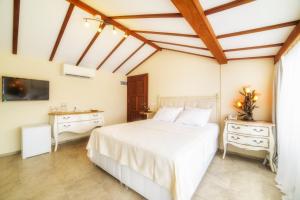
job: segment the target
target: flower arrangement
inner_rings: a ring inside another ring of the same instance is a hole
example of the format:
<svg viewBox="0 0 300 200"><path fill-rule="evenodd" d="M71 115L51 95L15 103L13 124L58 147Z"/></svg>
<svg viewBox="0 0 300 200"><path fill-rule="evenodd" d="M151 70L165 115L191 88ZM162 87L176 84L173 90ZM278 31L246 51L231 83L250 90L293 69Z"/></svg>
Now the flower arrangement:
<svg viewBox="0 0 300 200"><path fill-rule="evenodd" d="M238 114L240 119L247 121L253 121L253 111L256 107L257 108L259 107L255 104L258 99L258 95L255 90L252 90L248 87L243 87L242 91L238 92L242 95L243 99L236 102L235 107L236 108L238 109Z"/></svg>

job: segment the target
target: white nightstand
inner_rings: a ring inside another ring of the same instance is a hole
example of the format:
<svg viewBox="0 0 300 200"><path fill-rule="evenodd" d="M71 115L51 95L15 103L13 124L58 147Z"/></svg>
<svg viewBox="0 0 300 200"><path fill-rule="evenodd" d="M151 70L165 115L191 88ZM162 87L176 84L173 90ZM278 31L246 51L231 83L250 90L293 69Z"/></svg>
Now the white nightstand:
<svg viewBox="0 0 300 200"><path fill-rule="evenodd" d="M270 163L271 171L275 172L274 164L272 160L274 153L274 144L275 144L273 135L272 130L274 124L268 122L258 121L251 121L229 120L225 120L225 125L223 135L224 149L223 160L226 154L228 144L234 145L234 146L248 150L256 150L254 151L262 150L267 151L269 154L268 158Z"/></svg>
<svg viewBox="0 0 300 200"><path fill-rule="evenodd" d="M51 126L47 124L40 124L42 125L38 125L26 126L22 127L22 157L23 159L37 155L38 155L51 152Z"/></svg>

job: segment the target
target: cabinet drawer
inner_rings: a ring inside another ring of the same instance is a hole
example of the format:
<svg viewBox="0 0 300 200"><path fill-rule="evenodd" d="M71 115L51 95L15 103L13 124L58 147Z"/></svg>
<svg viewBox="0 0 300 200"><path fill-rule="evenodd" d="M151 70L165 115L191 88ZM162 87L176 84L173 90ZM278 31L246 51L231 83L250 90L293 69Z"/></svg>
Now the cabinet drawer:
<svg viewBox="0 0 300 200"><path fill-rule="evenodd" d="M91 113L93 114L88 114L72 115L68 115L58 116L58 123L65 123L81 121L85 121L98 120L103 122L104 120L104 118L102 114L98 113Z"/></svg>
<svg viewBox="0 0 300 200"><path fill-rule="evenodd" d="M64 116L59 116L57 117L58 123L65 123L77 121L80 121L80 115L62 115Z"/></svg>
<svg viewBox="0 0 300 200"><path fill-rule="evenodd" d="M98 126L102 126L102 125L101 121L97 120L94 120L90 121L83 121L68 123L62 123L58 125L58 132L67 132L82 133L87 132Z"/></svg>
<svg viewBox="0 0 300 200"><path fill-rule="evenodd" d="M227 127L228 131L231 132L247 134L252 135L259 136L263 136L268 137L269 135L269 129L268 127L258 126L251 126L243 125L239 124L229 123Z"/></svg>
<svg viewBox="0 0 300 200"><path fill-rule="evenodd" d="M80 115L80 120L83 121L94 120L98 120L102 115L99 113L93 113L91 114L84 114Z"/></svg>
<svg viewBox="0 0 300 200"><path fill-rule="evenodd" d="M102 120L103 120L103 115L100 113L92 113L94 114L90 114L90 119L95 120L93 119L99 120L97 119Z"/></svg>
<svg viewBox="0 0 300 200"><path fill-rule="evenodd" d="M269 148L269 140L265 138L260 138L250 137L238 135L232 134L228 134L228 141L231 142L243 145L258 147Z"/></svg>

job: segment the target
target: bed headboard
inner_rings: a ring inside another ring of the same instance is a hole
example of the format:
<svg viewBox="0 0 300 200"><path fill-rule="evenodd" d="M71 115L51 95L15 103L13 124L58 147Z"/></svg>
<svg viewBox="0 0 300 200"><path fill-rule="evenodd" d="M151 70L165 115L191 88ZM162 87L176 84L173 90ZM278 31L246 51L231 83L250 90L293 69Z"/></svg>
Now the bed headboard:
<svg viewBox="0 0 300 200"><path fill-rule="evenodd" d="M188 107L207 108L211 108L212 110L211 116L210 118L210 122L219 123L220 119L219 116L220 112L219 107L219 100L218 95L213 95L215 96L181 96L175 97L177 96L171 97L158 97L158 108L165 106L180 107Z"/></svg>

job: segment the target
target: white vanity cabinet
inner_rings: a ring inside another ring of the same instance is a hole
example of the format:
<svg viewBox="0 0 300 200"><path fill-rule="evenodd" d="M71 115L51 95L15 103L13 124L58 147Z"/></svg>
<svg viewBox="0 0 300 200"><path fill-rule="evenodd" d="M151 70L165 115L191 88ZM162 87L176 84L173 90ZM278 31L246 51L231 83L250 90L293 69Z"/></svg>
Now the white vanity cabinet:
<svg viewBox="0 0 300 200"><path fill-rule="evenodd" d="M57 112L49 113L50 119L50 123L52 127L52 136L54 140L55 144L55 152L57 149L58 143L62 141L61 133L66 132L70 132L78 134L84 134L89 132L94 128L103 126L104 122L104 120L103 111L89 111L85 112Z"/></svg>

